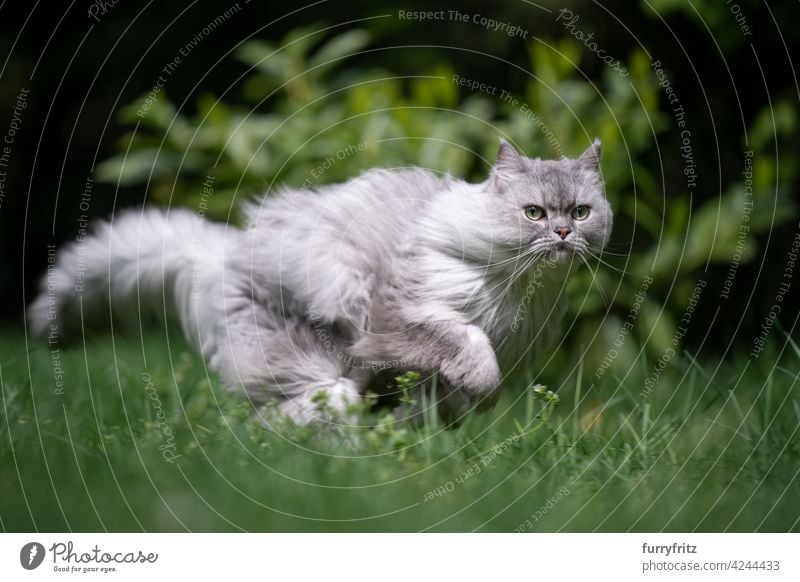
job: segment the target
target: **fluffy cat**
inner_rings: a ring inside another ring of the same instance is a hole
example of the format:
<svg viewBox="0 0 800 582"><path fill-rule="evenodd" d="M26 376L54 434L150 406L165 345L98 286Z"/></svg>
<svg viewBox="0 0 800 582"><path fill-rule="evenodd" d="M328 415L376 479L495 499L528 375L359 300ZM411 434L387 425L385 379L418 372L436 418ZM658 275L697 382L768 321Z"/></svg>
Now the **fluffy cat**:
<svg viewBox="0 0 800 582"><path fill-rule="evenodd" d="M382 368L438 372L453 391L485 406L495 399L504 371L525 363L558 335L558 321L563 312L563 288L571 267L587 252L601 250L609 239L613 213L605 197L599 169L600 145L597 140L577 159L544 160L525 158L502 139L495 164L485 182L474 184L419 168L372 170L342 184L319 187L313 191L285 189L245 208L249 225L243 230L206 221L186 209L127 211L102 224L88 239L64 247L42 281L41 293L29 308L30 325L37 335L66 337L80 330L93 311L108 312L108 298L115 309L132 302L174 311L185 333L230 390L242 390L257 404L277 399L281 411L300 424L327 419L359 401L367 383ZM327 402L325 415L319 409L320 396Z"/></svg>

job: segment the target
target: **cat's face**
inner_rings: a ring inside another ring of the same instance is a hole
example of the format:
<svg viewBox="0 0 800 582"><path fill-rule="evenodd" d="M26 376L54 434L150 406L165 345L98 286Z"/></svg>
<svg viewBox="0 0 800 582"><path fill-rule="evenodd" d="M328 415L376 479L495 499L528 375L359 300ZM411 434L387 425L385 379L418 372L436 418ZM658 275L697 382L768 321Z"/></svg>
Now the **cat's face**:
<svg viewBox="0 0 800 582"><path fill-rule="evenodd" d="M517 153L511 145L503 140L487 186L493 190L491 215L498 218L493 229L493 243L504 248L506 255L544 256L557 261L571 260L574 255L589 255L602 249L608 241L612 226L612 212L604 193L599 167L600 144L597 140L578 159L543 160L526 158Z"/></svg>

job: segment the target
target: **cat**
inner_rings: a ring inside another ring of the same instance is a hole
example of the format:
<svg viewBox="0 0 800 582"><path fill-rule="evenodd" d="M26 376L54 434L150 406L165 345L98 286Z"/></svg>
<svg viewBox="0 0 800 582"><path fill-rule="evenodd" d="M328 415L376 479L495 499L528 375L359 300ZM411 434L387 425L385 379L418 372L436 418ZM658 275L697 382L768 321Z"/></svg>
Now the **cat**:
<svg viewBox="0 0 800 582"><path fill-rule="evenodd" d="M576 159L543 160L524 157L501 139L496 161L484 182L472 183L421 168L370 170L346 182L308 190L287 188L244 205L246 228L209 222L186 209L127 211L99 225L90 236L61 248L42 281L40 294L29 307L30 325L36 336L70 338L95 314L130 305L129 312L148 306L174 312L185 334L230 391L242 391L255 403L276 402L280 412L299 425L345 417L350 406L359 403L369 380L384 369L438 373L454 393L483 408L493 404L505 373L525 364L560 335L559 320L564 310L564 287L574 264L607 245L612 226L612 212L604 191L599 165L601 148L598 139Z"/></svg>

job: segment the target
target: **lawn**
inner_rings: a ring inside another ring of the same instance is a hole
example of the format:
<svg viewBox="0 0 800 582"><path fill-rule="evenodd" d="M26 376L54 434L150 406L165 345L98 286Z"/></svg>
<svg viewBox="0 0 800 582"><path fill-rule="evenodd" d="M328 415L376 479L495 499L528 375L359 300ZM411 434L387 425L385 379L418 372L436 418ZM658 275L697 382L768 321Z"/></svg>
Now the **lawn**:
<svg viewBox="0 0 800 582"><path fill-rule="evenodd" d="M336 429L281 426L269 431L253 418L253 409L236 397L225 393L182 339L160 331L93 338L53 353L44 343L28 344L20 331L7 329L0 337L0 434L0 526L5 531L517 531L800 531L800 390L797 385L800 351L794 343L775 334L773 351L751 362L746 355L697 361L687 352L672 360L648 395L642 388L654 365L643 357L626 366L618 362L595 383L595 373L579 368L551 374L562 382L548 385L558 398L532 386L543 379L529 374L506 388L497 408L486 414L470 414L458 428L445 428L430 414L419 424L395 422L385 409L363 415L363 428Z"/></svg>

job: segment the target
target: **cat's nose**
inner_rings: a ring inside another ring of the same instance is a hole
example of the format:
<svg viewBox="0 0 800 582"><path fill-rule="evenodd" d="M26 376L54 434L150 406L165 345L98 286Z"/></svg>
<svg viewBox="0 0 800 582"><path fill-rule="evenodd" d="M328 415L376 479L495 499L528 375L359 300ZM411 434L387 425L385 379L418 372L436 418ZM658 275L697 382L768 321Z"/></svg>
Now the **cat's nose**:
<svg viewBox="0 0 800 582"><path fill-rule="evenodd" d="M559 227L554 229L554 232L560 236L562 240L566 238L570 233L571 231L569 228L565 227Z"/></svg>

